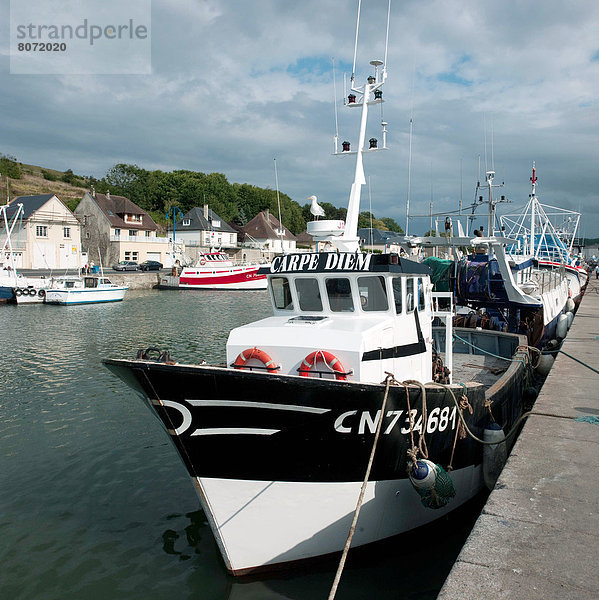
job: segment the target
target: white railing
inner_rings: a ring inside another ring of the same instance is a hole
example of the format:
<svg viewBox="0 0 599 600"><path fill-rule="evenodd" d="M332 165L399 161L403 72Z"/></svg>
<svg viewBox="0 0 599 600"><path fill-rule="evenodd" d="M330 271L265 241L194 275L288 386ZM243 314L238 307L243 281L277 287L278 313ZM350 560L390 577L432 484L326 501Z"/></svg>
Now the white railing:
<svg viewBox="0 0 599 600"><path fill-rule="evenodd" d="M163 237L130 236L122 235L118 236L112 235L111 234L110 239L111 242L124 242L147 243L154 243L169 244L170 242L169 238Z"/></svg>

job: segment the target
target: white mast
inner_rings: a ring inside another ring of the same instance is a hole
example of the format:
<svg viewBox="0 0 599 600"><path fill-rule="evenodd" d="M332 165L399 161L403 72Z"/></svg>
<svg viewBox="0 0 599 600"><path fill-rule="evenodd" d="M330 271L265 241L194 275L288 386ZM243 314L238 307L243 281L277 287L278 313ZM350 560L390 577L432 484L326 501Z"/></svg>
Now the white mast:
<svg viewBox="0 0 599 600"><path fill-rule="evenodd" d="M532 175L531 180L532 184L531 201L531 215L530 238L530 255L533 256L535 255L535 230L536 208L536 175L535 162L533 161Z"/></svg>
<svg viewBox="0 0 599 600"><path fill-rule="evenodd" d="M363 163L363 153L386 149L386 121L381 121L383 144L382 148L378 148L378 141L374 138L369 139L369 146L365 147L368 115L368 108L370 104L378 104L383 102L381 89L386 79L387 74L384 60L373 60L369 62L375 69L375 74L368 77L367 82L360 86L355 86L355 75L361 0L358 0L358 12L355 39L354 58L350 83L352 92L349 96L346 105L350 108L362 107L357 150L352 153L349 142L344 142L342 152L335 154L356 154L356 163L354 177L349 197L346 222L329 220L309 222L307 228L309 233L318 241L328 241L333 243L339 251L354 252L359 251L359 239L357 235L357 229L360 205L361 187L366 184ZM388 25L385 54L387 54L388 34ZM388 20L390 15L390 3L389 1Z"/></svg>

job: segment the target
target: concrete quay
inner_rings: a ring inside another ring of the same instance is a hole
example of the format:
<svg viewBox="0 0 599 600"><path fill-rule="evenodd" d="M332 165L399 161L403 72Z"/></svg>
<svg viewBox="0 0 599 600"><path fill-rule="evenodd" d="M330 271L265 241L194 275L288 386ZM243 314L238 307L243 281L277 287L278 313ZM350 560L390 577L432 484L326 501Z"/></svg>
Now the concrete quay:
<svg viewBox="0 0 599 600"><path fill-rule="evenodd" d="M599 600L599 424L576 421L577 417L590 416L599 417L599 375L560 352L500 477L439 595L438 600L502 599L519 600ZM592 278L561 350L599 371L599 281Z"/></svg>

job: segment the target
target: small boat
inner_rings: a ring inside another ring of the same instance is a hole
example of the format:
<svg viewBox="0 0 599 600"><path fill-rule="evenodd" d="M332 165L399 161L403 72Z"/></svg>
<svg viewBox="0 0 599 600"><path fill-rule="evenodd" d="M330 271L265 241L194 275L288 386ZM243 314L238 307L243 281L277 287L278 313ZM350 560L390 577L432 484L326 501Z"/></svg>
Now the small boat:
<svg viewBox="0 0 599 600"><path fill-rule="evenodd" d="M267 285L266 276L258 271L265 264L244 264L236 265L225 252L213 251L201 254L195 266L183 268L178 281L178 289L204 289L253 290L266 289Z"/></svg>
<svg viewBox="0 0 599 600"><path fill-rule="evenodd" d="M55 281L53 287L46 289L45 302L49 304L54 304L65 305L99 303L122 301L129 286L122 286L114 284L106 277L102 274L99 275L89 275L82 278L62 278Z"/></svg>
<svg viewBox="0 0 599 600"><path fill-rule="evenodd" d="M356 155L356 167L348 205L347 221L315 220L308 224L308 232L332 250L279 256L258 272L267 282L274 315L232 330L226 344L226 365L178 364L168 353L152 348L140 351L135 359L105 359L104 364L133 390L159 419L187 469L228 570L237 576L343 551L362 486L366 489L352 546L364 545L400 534L436 520L475 496L485 485L484 447L460 427L464 422L472 434L482 439L486 430L513 428L522 412L522 391L527 377L525 337L497 331L453 330L451 293L432 293L429 267L395 254L368 254L360 251L357 230L361 189L365 182L362 154L382 149L371 138L365 145L369 106L382 102L382 90L387 74L383 61L373 59L368 79L360 87L353 81L349 106L361 112L357 153L344 143L343 153ZM445 326L432 328L436 316Z"/></svg>
<svg viewBox="0 0 599 600"><path fill-rule="evenodd" d="M23 277L16 285L13 290L16 303L19 305L26 304L35 304L44 303L47 290L52 286L52 279L40 278Z"/></svg>

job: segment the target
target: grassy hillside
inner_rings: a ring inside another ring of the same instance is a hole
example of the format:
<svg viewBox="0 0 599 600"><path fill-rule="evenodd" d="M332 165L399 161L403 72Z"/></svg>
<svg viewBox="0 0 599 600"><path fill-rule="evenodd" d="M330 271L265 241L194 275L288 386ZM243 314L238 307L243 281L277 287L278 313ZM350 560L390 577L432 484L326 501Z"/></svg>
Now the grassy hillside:
<svg viewBox="0 0 599 600"><path fill-rule="evenodd" d="M5 203L7 198L7 178L11 199L24 195L55 194L73 211L85 192L89 190L83 177L73 176L72 183L62 181L61 177L65 176L64 172L58 171L37 166L19 163L21 170L21 178L5 177L4 173L0 185L0 203ZM47 179L46 177L54 178L55 180Z"/></svg>

